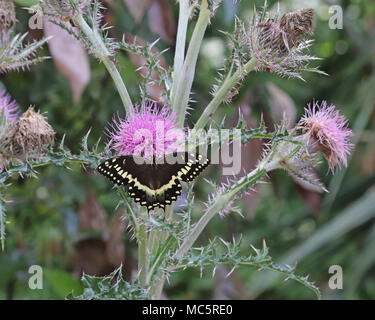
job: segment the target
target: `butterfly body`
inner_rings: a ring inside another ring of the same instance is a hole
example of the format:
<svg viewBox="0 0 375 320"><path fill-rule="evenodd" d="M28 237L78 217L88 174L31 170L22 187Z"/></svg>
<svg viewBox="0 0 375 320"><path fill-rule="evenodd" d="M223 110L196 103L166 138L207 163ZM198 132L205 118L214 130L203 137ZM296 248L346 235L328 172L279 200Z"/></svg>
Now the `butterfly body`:
<svg viewBox="0 0 375 320"><path fill-rule="evenodd" d="M153 158L152 161L136 156L122 156L109 159L105 161L98 166L97 171L119 186L127 186L129 195L134 199L134 201L145 207L149 210L159 207L164 209L166 205L169 205L176 200L181 193L182 188L181 181L188 182L192 180L209 165L209 160L198 154L183 152L169 154L161 158Z"/></svg>

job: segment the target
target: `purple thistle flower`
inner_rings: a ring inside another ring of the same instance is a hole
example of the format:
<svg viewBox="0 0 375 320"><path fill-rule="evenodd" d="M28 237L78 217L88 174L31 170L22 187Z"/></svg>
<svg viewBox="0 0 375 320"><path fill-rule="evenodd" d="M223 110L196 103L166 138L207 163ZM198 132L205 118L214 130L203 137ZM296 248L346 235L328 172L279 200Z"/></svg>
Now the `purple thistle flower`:
<svg viewBox="0 0 375 320"><path fill-rule="evenodd" d="M317 151L321 151L324 155L332 172L336 166L341 169L342 165L347 166L347 158L354 146L350 141L350 137L352 137L353 133L351 129L347 127L347 119L336 110L334 105L328 105L326 101L322 101L320 106L318 102L314 102L312 106L309 103L308 108L305 108L305 114L300 120L299 125L302 129L308 145Z"/></svg>
<svg viewBox="0 0 375 320"><path fill-rule="evenodd" d="M110 144L113 149L120 155L131 155L142 156L149 159L154 156L159 157L172 152L179 151L180 144L184 141L185 137L184 130L177 128L175 116L166 106L159 110L156 103L152 102L142 102L140 109L136 107L133 113L129 115L124 119L114 117L113 122L107 130L107 133L111 139Z"/></svg>
<svg viewBox="0 0 375 320"><path fill-rule="evenodd" d="M4 90L0 92L0 114L4 109L7 122L8 121L14 121L18 119L19 117L18 110L19 108L15 100L12 100L11 95L7 94L5 90Z"/></svg>

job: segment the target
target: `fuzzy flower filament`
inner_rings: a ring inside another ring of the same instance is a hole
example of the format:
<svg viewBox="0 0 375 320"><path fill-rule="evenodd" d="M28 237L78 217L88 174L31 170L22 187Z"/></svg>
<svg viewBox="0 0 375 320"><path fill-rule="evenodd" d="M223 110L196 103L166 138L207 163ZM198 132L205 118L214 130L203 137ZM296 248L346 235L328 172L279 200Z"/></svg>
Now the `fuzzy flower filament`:
<svg viewBox="0 0 375 320"><path fill-rule="evenodd" d="M133 112L124 119L114 117L113 122L107 130L107 132L111 140L110 143L111 147L119 155L130 155L141 156L150 160L153 156L159 157L171 152L179 151L179 147L184 140L185 136L182 130L178 128L174 114L170 112L169 108L165 106L159 110L156 103L147 102L143 102L140 108L135 107Z"/></svg>
<svg viewBox="0 0 375 320"><path fill-rule="evenodd" d="M347 124L347 119L337 111L334 105L328 105L326 101L322 101L322 103L315 102L307 107L305 110L305 114L301 119L298 125L302 129L303 135L303 139L306 143L309 149L314 152L319 151L323 153L332 172L334 172L334 168L337 167L341 170L342 166L347 167L347 158L350 154L354 146L350 141L350 139L354 134Z"/></svg>
<svg viewBox="0 0 375 320"><path fill-rule="evenodd" d="M4 112L5 113L5 117L7 122L17 120L19 116L18 112L19 108L15 100L12 99L11 96L4 91L0 91L0 113Z"/></svg>

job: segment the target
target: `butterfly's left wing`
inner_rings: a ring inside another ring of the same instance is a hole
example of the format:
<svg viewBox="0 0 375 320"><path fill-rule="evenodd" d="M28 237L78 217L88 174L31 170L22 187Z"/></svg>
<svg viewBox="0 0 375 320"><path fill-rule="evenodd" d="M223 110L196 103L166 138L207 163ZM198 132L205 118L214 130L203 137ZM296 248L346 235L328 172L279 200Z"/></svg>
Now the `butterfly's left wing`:
<svg viewBox="0 0 375 320"><path fill-rule="evenodd" d="M181 193L181 182L183 181L187 182L191 181L209 165L209 160L198 154L183 152L178 153L167 154L163 159L163 163L157 163L156 167L157 173L154 177L155 193L157 201L156 205L162 208L174 202Z"/></svg>

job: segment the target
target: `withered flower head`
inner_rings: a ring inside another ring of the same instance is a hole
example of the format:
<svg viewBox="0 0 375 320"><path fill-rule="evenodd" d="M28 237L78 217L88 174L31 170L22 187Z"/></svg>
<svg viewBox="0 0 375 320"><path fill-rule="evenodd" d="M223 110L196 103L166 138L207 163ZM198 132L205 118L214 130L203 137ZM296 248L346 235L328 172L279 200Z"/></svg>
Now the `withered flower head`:
<svg viewBox="0 0 375 320"><path fill-rule="evenodd" d="M279 57L286 56L290 50L299 45L299 39L303 39L304 37L313 33L313 27L314 9L302 9L296 11L290 12L283 15L280 21L276 19L269 19L268 21L259 23L257 28L260 28L259 41L262 49L270 49L270 53Z"/></svg>
<svg viewBox="0 0 375 320"><path fill-rule="evenodd" d="M294 46L297 42L298 37L303 36L309 35L313 34L313 28L314 10L310 8L311 9L303 9L284 14L280 22L280 27L285 33L287 37L289 47L290 46Z"/></svg>
<svg viewBox="0 0 375 320"><path fill-rule="evenodd" d="M9 37L10 33L16 22L15 6L12 0L0 0L0 48L1 48L6 45L9 41Z"/></svg>
<svg viewBox="0 0 375 320"><path fill-rule="evenodd" d="M262 15L255 13L252 21L249 26L248 35L248 40L251 56L256 58L258 61L257 69L264 71L275 72L282 76L293 78L301 78L301 72L305 70L324 73L316 69L311 69L308 65L311 60L318 59L303 52L310 47L313 41L305 38L313 33L313 29L314 9L301 9L283 15L281 18L268 12Z"/></svg>
<svg viewBox="0 0 375 320"><path fill-rule="evenodd" d="M54 130L48 122L46 117L39 112L35 112L31 106L19 119L14 130L14 135L13 140L28 156L41 151L44 147L53 143L55 134Z"/></svg>

